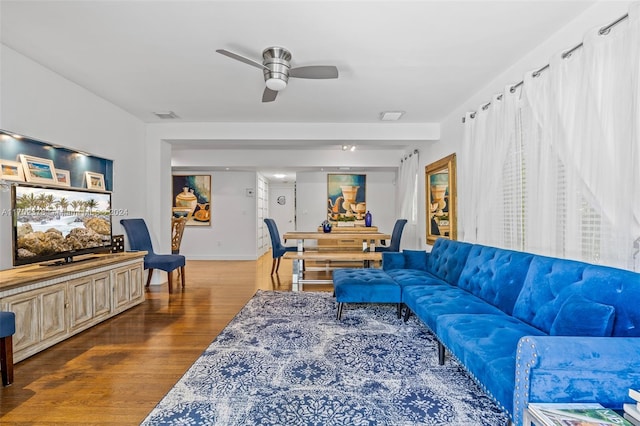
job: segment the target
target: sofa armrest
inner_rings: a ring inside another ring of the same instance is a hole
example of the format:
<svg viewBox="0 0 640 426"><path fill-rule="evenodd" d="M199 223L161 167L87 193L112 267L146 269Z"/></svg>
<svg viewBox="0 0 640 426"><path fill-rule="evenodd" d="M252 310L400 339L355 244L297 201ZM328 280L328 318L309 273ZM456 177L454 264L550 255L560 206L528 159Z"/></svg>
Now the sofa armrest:
<svg viewBox="0 0 640 426"><path fill-rule="evenodd" d="M382 270L405 269L405 256L400 252L382 252Z"/></svg>
<svg viewBox="0 0 640 426"><path fill-rule="evenodd" d="M629 387L640 387L640 338L604 337L533 336L525 336L520 339L516 355L514 405L514 424L522 425L523 411L529 402L597 402L608 408L621 409L624 402L632 402L628 395Z"/></svg>

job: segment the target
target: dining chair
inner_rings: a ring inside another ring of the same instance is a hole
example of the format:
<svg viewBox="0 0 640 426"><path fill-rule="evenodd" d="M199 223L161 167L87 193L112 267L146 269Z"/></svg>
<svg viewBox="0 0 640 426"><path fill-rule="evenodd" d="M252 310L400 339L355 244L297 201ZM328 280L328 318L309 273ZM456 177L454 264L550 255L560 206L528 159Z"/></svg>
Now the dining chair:
<svg viewBox="0 0 640 426"><path fill-rule="evenodd" d="M287 252L292 252L297 251L297 247L287 247L282 244L280 235L276 224L274 220L270 218L264 218L264 221L269 231L271 239L273 262L272 264L271 275L278 272L280 261L282 256Z"/></svg>
<svg viewBox="0 0 640 426"><path fill-rule="evenodd" d="M13 339L12 337L15 333L15 313L11 312L0 312L0 371L2 378L2 382L3 386L9 386L13 381Z"/></svg>
<svg viewBox="0 0 640 426"><path fill-rule="evenodd" d="M145 287L149 287L154 268L167 272L169 293L172 293L172 272L179 268L182 287L185 288L185 273L184 269L186 262L184 255L174 254L158 254L154 252L148 228L144 220L139 217L134 219L122 219L120 221L126 232L129 241L130 249L140 251L147 251L144 260L144 268L149 270L147 280Z"/></svg>
<svg viewBox="0 0 640 426"><path fill-rule="evenodd" d="M389 246L376 246L375 249L376 252L400 252L400 245L403 229L407 222L407 219L398 219L395 223L394 227L392 232L391 239Z"/></svg>
<svg viewBox="0 0 640 426"><path fill-rule="evenodd" d="M188 219L187 217L180 217L172 216L172 254L176 255L180 254L181 241L183 236L185 226ZM180 269L178 269L178 277L181 277Z"/></svg>
<svg viewBox="0 0 640 426"><path fill-rule="evenodd" d="M173 216L172 219L172 254L180 254L180 248L185 226L187 221L187 217L177 217Z"/></svg>

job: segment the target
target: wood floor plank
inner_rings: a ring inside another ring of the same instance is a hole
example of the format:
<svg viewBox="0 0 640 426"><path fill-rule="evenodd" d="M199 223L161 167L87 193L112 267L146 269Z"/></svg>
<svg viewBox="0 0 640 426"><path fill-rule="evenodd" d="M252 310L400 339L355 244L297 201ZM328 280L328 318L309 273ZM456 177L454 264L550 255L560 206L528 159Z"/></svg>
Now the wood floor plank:
<svg viewBox="0 0 640 426"><path fill-rule="evenodd" d="M62 424L69 425L135 425L139 424L258 289L291 291L291 261L282 260L277 277L270 277L272 257L268 254L255 261L188 261L186 268L186 289L174 288L174 293L169 296L166 285L150 287L144 303L54 346L15 365L13 385L0 389L0 425ZM332 286L309 285L304 290L319 291L332 291Z"/></svg>

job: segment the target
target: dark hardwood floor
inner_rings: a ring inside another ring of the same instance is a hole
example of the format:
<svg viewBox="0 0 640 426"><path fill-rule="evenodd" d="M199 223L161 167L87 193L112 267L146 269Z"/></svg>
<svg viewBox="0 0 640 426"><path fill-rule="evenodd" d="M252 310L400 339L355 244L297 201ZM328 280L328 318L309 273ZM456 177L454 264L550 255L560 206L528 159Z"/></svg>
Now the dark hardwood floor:
<svg viewBox="0 0 640 426"><path fill-rule="evenodd" d="M270 277L272 257L269 253L256 261L188 261L186 269L186 289L174 288L173 294L168 294L166 285L151 287L144 303L15 365L15 381L10 387L0 388L0 425L86 424L138 425L258 289L291 291L291 263L282 260L278 276ZM304 290L319 291L331 291L332 287L325 285L308 285Z"/></svg>

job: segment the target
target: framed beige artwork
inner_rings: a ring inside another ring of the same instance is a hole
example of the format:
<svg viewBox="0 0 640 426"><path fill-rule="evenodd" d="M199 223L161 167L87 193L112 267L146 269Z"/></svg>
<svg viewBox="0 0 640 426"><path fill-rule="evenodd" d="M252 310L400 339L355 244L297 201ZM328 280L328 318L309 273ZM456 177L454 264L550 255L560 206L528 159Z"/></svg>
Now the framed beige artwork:
<svg viewBox="0 0 640 426"><path fill-rule="evenodd" d="M437 238L447 238L455 241L457 228L456 213L456 156L455 153L430 164L425 167L425 186L426 192L425 196L426 206L426 238L427 244L434 244Z"/></svg>
<svg viewBox="0 0 640 426"><path fill-rule="evenodd" d="M70 187L70 171L61 169L57 169L55 170L58 183L58 185L68 187Z"/></svg>
<svg viewBox="0 0 640 426"><path fill-rule="evenodd" d="M41 158L23 154L20 154L18 157L22 165L26 181L31 183L58 184L53 160Z"/></svg>
<svg viewBox="0 0 640 426"><path fill-rule="evenodd" d="M105 185L104 174L87 171L85 174L85 184L87 189L105 191Z"/></svg>
<svg viewBox="0 0 640 426"><path fill-rule="evenodd" d="M24 181L25 179L21 162L0 159L0 179L4 180L19 181Z"/></svg>

